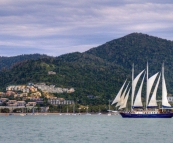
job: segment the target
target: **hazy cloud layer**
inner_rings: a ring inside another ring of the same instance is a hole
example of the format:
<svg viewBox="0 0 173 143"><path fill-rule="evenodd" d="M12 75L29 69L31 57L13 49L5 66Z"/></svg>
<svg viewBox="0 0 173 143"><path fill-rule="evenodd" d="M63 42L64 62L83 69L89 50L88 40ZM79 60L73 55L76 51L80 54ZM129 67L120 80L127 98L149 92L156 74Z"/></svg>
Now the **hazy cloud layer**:
<svg viewBox="0 0 173 143"><path fill-rule="evenodd" d="M0 0L0 56L9 56L22 54L39 53L57 56L63 54L77 51L82 52L111 40L118 38L133 32L140 32L166 39L173 40L173 35L172 31L173 27L173 2L170 0L104 0L77 0L73 1L69 0L24 0Z"/></svg>

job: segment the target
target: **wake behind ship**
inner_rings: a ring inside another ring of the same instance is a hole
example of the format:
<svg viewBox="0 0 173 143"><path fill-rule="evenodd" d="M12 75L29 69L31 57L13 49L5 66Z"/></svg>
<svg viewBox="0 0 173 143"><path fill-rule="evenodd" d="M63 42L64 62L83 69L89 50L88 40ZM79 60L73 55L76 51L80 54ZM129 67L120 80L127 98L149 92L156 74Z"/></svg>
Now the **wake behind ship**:
<svg viewBox="0 0 173 143"><path fill-rule="evenodd" d="M141 71L136 77L134 80L134 66L133 64L132 73L132 82L131 101L131 111L119 111L120 115L124 118L172 118L173 116L173 112L172 112L169 110L173 108L171 106L168 102L167 97L167 91L166 84L164 76L164 63L162 66L162 108L159 109L157 104L156 97L158 86L160 81L161 73L159 73L159 72L153 75L152 77L148 78L148 62L147 64L146 73L145 70ZM126 84L126 80L112 103L112 105L116 103L116 107L119 107L119 110L123 110L121 109L126 108L126 106L130 91L130 88L128 89L129 84L128 83L125 89L124 88L124 87ZM143 84L145 77L145 73L146 75L146 107L144 110L141 97ZM135 95L135 92L136 86L141 75L143 75L143 78L137 93ZM157 77L157 81L153 91L151 93L151 90L156 79ZM136 97L134 101L134 96ZM151 97L149 101L149 99L150 95Z"/></svg>

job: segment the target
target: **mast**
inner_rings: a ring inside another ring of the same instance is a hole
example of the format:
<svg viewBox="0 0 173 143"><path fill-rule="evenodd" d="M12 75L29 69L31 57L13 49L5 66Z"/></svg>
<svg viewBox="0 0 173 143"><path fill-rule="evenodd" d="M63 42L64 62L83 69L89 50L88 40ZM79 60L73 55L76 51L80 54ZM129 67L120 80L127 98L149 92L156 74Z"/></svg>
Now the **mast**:
<svg viewBox="0 0 173 143"><path fill-rule="evenodd" d="M146 75L146 109L147 111L148 98L148 94L147 96L148 90L148 60L147 62Z"/></svg>
<svg viewBox="0 0 173 143"><path fill-rule="evenodd" d="M87 108L87 115L88 113L88 104L86 110Z"/></svg>
<svg viewBox="0 0 173 143"><path fill-rule="evenodd" d="M162 65L162 113L163 111L163 101L164 95L163 97L164 93L164 62Z"/></svg>
<svg viewBox="0 0 173 143"><path fill-rule="evenodd" d="M132 65L132 91L131 95L132 93L131 98L131 112L133 109L132 110L133 103L134 91L133 83L134 77L134 62Z"/></svg>
<svg viewBox="0 0 173 143"><path fill-rule="evenodd" d="M110 99L109 101L109 114L110 112Z"/></svg>
<svg viewBox="0 0 173 143"><path fill-rule="evenodd" d="M73 114L75 114L75 104L74 102L73 109Z"/></svg>
<svg viewBox="0 0 173 143"><path fill-rule="evenodd" d="M164 86L165 88L164 81L164 62L162 65L162 97L164 93ZM163 100L163 97L162 98ZM162 105L163 105L163 104L162 103Z"/></svg>

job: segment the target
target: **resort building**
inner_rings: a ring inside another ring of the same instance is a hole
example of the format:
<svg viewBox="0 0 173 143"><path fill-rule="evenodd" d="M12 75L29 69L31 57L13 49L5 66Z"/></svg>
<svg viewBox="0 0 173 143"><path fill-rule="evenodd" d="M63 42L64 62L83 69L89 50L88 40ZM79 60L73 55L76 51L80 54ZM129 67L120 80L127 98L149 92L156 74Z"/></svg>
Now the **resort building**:
<svg viewBox="0 0 173 143"><path fill-rule="evenodd" d="M28 106L35 106L36 104L36 102L29 102L25 105Z"/></svg>
<svg viewBox="0 0 173 143"><path fill-rule="evenodd" d="M13 100L9 100L7 103L8 106L17 106L15 107L21 106L25 106L26 104L26 102L24 101L19 101Z"/></svg>
<svg viewBox="0 0 173 143"><path fill-rule="evenodd" d="M58 98L56 99L48 99L48 103L52 104L53 105L65 105L74 104L74 101L72 100L66 100L62 98Z"/></svg>
<svg viewBox="0 0 173 143"><path fill-rule="evenodd" d="M75 91L74 88L65 88L55 87L55 85L49 85L51 86L44 84L46 83L41 83L39 84L35 84L35 88L36 87L40 90L44 92L55 93L71 93Z"/></svg>

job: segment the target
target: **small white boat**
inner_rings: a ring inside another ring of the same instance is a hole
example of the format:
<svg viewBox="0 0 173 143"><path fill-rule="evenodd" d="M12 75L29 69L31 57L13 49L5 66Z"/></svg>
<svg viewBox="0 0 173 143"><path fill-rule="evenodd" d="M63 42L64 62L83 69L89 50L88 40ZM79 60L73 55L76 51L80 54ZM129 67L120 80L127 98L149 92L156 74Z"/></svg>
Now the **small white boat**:
<svg viewBox="0 0 173 143"><path fill-rule="evenodd" d="M102 113L100 111L100 106L99 109L99 113L96 115L101 115Z"/></svg>
<svg viewBox="0 0 173 143"><path fill-rule="evenodd" d="M68 105L67 108L67 113L64 115L70 115L70 113L68 113Z"/></svg>
<svg viewBox="0 0 173 143"><path fill-rule="evenodd" d="M92 114L88 113L88 108L89 108L87 104L87 108L85 109L87 109L87 113L84 115L90 115Z"/></svg>
<svg viewBox="0 0 173 143"><path fill-rule="evenodd" d="M73 106L73 113L70 115L76 115L75 110L75 103Z"/></svg>

